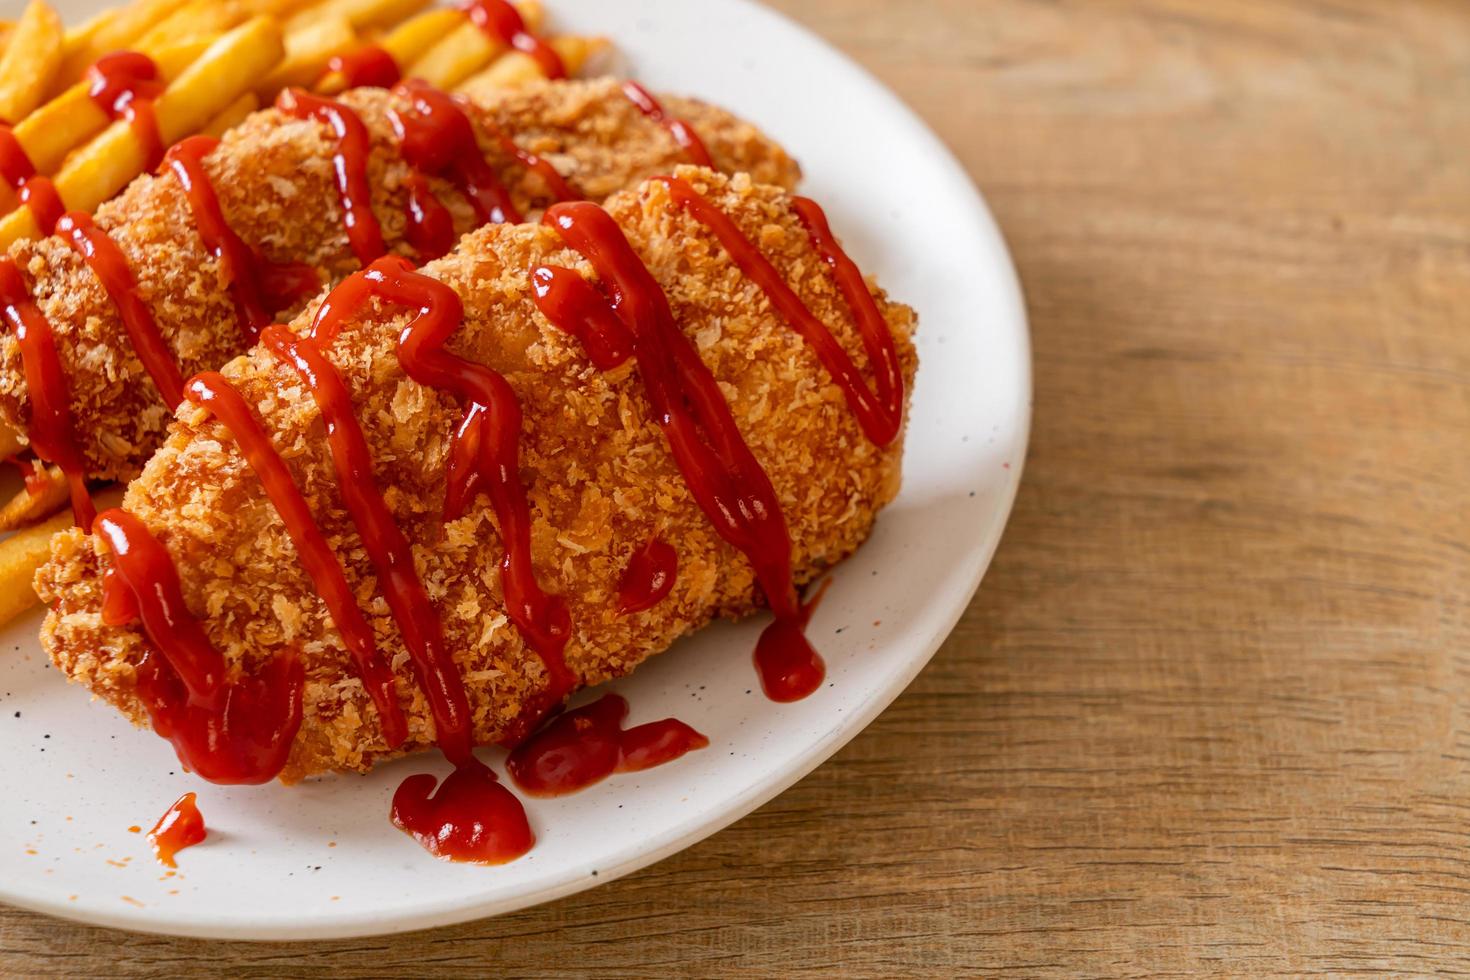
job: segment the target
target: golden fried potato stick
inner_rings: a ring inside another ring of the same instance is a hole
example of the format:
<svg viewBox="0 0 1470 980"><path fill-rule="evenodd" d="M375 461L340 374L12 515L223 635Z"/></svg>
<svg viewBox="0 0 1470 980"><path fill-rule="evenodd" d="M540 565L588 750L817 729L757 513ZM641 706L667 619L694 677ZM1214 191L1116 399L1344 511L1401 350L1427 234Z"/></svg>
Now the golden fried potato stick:
<svg viewBox="0 0 1470 980"><path fill-rule="evenodd" d="M258 17L224 35L166 89L156 102L155 111L162 143L168 146L198 131L249 89L251 82L279 61L282 55L280 24L270 17ZM90 211L111 197L147 167L146 150L127 120L118 120L68 160L55 177L56 188L67 209ZM30 209L21 207L0 220L0 249L7 249L16 241L42 234Z"/></svg>
<svg viewBox="0 0 1470 980"><path fill-rule="evenodd" d="M9 502L0 507L0 532L12 530L33 524L51 517L64 508L69 500L69 488L67 480L59 467L50 466L40 470L35 480L39 487L38 492L33 492L30 485L21 488Z"/></svg>
<svg viewBox="0 0 1470 980"><path fill-rule="evenodd" d="M326 0L326 2L309 8L294 15L286 23L287 35L306 28L317 19L341 17L346 19L355 30L382 29L395 25L419 12L428 5L429 0Z"/></svg>
<svg viewBox="0 0 1470 980"><path fill-rule="evenodd" d="M246 20L247 13L243 6L235 0L194 0L148 31L131 48L147 54L166 46L205 36L217 36Z"/></svg>
<svg viewBox="0 0 1470 980"><path fill-rule="evenodd" d="M51 537L73 525L73 518L69 510L64 510L43 523L19 531L0 541L0 627L40 603L31 583L36 571L49 557ZM98 506L116 506L122 501L122 487L116 487L97 495Z"/></svg>
<svg viewBox="0 0 1470 980"><path fill-rule="evenodd" d="M253 88L262 103L272 101L279 92L288 87L309 86L322 74L331 58L346 53L358 45L357 34L346 17L334 16L314 21L298 31L285 35L285 57Z"/></svg>
<svg viewBox="0 0 1470 980"><path fill-rule="evenodd" d="M456 86L485 67L507 51L507 45L491 37L461 14L460 25L431 48L421 57L407 65L403 73L405 77L419 78L436 87L448 89ZM523 0L515 5L529 30L536 31L544 21L544 11L539 0Z"/></svg>
<svg viewBox="0 0 1470 980"><path fill-rule="evenodd" d="M219 138L228 130L239 124L248 116L260 108L259 100L253 92L247 92L220 112L201 129L201 134Z"/></svg>
<svg viewBox="0 0 1470 980"><path fill-rule="evenodd" d="M503 54L487 68L458 85L459 92L482 92L490 89L515 87L544 77L539 62L534 58L517 50ZM559 36L548 42L560 57L569 75L576 75L592 57L609 46L606 39L571 36Z"/></svg>
<svg viewBox="0 0 1470 980"><path fill-rule="evenodd" d="M113 120L91 99L88 82L81 80L29 115L14 130L14 135L39 173L49 175L56 171L71 152L105 129ZM150 52L164 80L172 81L203 54L217 37L202 37ZM0 183L0 215L8 214L19 204L16 192L7 184Z"/></svg>
<svg viewBox="0 0 1470 980"><path fill-rule="evenodd" d="M446 35L462 24L464 15L456 9L436 8L411 18L393 29L378 44L393 57L396 64L403 66L410 65L417 61ZM347 80L340 72L332 72L323 76L316 85L316 92L331 96L339 94L348 87Z"/></svg>
<svg viewBox="0 0 1470 980"><path fill-rule="evenodd" d="M58 15L42 0L31 0L13 31L11 39L0 59L0 121L15 122L30 114L41 103L61 66L63 56L64 28Z"/></svg>
<svg viewBox="0 0 1470 980"><path fill-rule="evenodd" d="M111 52L130 49L144 33L161 23L186 4L189 0L134 0L134 2L100 17L78 29L78 35L75 39L69 38L62 65L50 90L53 94L80 79L88 67L103 55Z"/></svg>

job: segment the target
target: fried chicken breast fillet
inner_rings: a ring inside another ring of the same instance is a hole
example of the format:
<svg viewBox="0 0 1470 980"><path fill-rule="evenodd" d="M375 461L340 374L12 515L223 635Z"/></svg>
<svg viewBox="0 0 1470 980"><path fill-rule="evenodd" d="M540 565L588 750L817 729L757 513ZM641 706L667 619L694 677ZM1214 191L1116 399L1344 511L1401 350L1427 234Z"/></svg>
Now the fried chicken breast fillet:
<svg viewBox="0 0 1470 980"><path fill-rule="evenodd" d="M470 234L454 253L422 270L463 297L466 317L446 349L503 373L522 404L521 476L532 508L534 567L544 589L567 599L574 625L565 660L581 686L619 677L715 617L743 617L763 605L749 561L720 537L693 498L650 407L636 361L605 373L594 368L579 342L544 319L534 301L530 272L538 264L562 265L595 282L594 270L549 227L500 225ZM884 449L869 441L818 358L703 225L681 210L661 181L610 197L605 206L668 295L676 321L720 383L744 438L772 481L790 527L796 581L804 584L857 548L899 487L902 435ZM372 705L272 505L229 434L213 417L186 404L123 504L162 541L180 570L186 601L234 671L254 671L286 648L298 648L306 663L305 717L282 777L288 782L326 771L364 771L389 754ZM467 685L477 742L495 742L547 682L545 667L505 616L498 567L503 549L485 496L456 522L441 524L448 445L462 408L453 398L409 380L395 353L407 316L374 302L326 350L346 381L375 459L376 479L407 538ZM293 371L261 347L229 363L223 373L258 411L346 572L385 656L391 657L410 731L406 752L432 745L432 717L339 491L318 408ZM74 529L56 536L35 588L50 607L41 640L58 668L141 725L148 717L135 692L135 668L151 646L140 626L104 626L101 581L111 561L102 544ZM686 166L677 172L733 218L865 372L869 362L836 283L781 189ZM672 594L645 613L618 615L618 583L631 555L655 535L676 548L680 567ZM907 391L916 371L915 314L870 286L894 340ZM290 326L299 335L310 330L310 309Z"/></svg>
<svg viewBox="0 0 1470 980"><path fill-rule="evenodd" d="M55 336L69 395L73 426L89 475L101 479L131 479L159 445L174 406L165 405L134 352L116 307L88 265L61 237L54 237L18 243L10 251ZM478 91L469 107L484 154L520 210L530 218L554 200L544 180L513 159L490 134L497 129L554 166L575 193L594 201L686 162L681 148L665 129L634 106L613 79L540 83L514 89ZM272 263L308 263L327 285L360 268L346 235L332 160L338 142L327 124L293 119L274 108L256 113L229 133L205 162L228 225ZM207 249L179 179L168 173L140 178L97 212L96 222L118 245L184 377L219 366L247 348L222 263ZM390 252L414 257L406 238L409 170L387 113L390 107L406 108L407 99L380 89L358 89L340 99L359 114L373 138L368 170L374 212ZM666 97L667 110L689 121L721 170L748 172L762 182L793 188L800 170L786 153L752 126L717 108L693 100ZM31 410L19 346L10 330L0 334L0 424L26 432ZM452 184L430 177L433 192L450 209L458 235L475 226L474 211Z"/></svg>

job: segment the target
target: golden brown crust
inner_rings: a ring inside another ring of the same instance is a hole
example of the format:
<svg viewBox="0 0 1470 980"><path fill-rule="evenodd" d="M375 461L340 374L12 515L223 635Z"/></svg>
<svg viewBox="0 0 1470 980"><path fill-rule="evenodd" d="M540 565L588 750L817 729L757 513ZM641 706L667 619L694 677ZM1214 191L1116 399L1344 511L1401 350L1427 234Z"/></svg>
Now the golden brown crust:
<svg viewBox="0 0 1470 980"><path fill-rule="evenodd" d="M483 228L425 272L451 285L465 300L466 318L450 349L504 373L525 411L520 466L533 511L535 568L545 588L567 597L575 625L566 660L584 685L618 677L714 616L748 614L759 602L749 563L719 538L692 498L650 410L634 363L605 374L593 369L577 342L549 324L536 309L528 281L533 265L547 262L593 272L545 226ZM653 181L606 204L670 297L675 316L723 387L750 447L769 473L790 523L798 581L804 582L856 549L898 487L902 440L883 450L868 442L818 359L704 229L669 200L665 186ZM228 661L246 671L289 645L302 649L307 669L306 718L284 775L290 781L327 770L365 770L385 754L377 719L270 503L223 428L202 411L185 410L124 501L162 539L181 569L186 599ZM504 616L497 567L502 548L483 497L467 517L440 528L447 440L461 410L451 398L407 379L395 354L403 316L375 307L349 325L329 351L351 389L376 461L376 480L409 539L468 685L479 741L494 741L544 683L543 668ZM343 508L316 406L288 369L259 349L228 364L225 373L260 412L345 567L385 655L393 659L411 731L409 752L430 745L433 725L352 523ZM133 668L150 644L138 627L108 628L100 622L100 574L107 559L76 531L58 535L35 586L51 608L41 639L58 667L139 722L144 719L132 689ZM781 190L686 167L680 172L728 210L862 366L867 362L840 294ZM616 616L615 590L631 553L656 534L676 547L681 567L673 594L647 613ZM914 312L875 293L894 335L906 379L915 376Z"/></svg>
<svg viewBox="0 0 1470 980"><path fill-rule="evenodd" d="M17 244L11 251L53 328L68 385L76 432L91 475L109 479L131 479L160 442L170 414L133 352L114 306L82 260L58 237ZM485 134L488 122L553 163L577 192L595 200L680 164L683 156L667 132L635 110L612 79L581 82L543 82L518 89L486 91L475 100L485 153L523 211L533 215L551 201L543 180L520 165ZM322 124L290 119L268 108L230 132L205 162L231 228L272 260L307 262L329 283L358 268L345 236L331 162L336 143ZM184 376L218 366L246 348L219 262L205 248L178 180L168 175L140 178L98 211L97 222L118 242L165 337L180 359ZM359 89L341 99L359 113L374 138L369 170L374 193L372 204L391 252L412 255L405 241L406 169L386 115L391 96L380 89ZM690 116L721 168L750 170L761 180L790 188L800 175L790 157L748 124L710 106L669 99ZM24 431L30 408L18 347L9 331L0 331L0 421ZM434 191L450 206L461 234L473 225L471 208L449 185L435 180Z"/></svg>

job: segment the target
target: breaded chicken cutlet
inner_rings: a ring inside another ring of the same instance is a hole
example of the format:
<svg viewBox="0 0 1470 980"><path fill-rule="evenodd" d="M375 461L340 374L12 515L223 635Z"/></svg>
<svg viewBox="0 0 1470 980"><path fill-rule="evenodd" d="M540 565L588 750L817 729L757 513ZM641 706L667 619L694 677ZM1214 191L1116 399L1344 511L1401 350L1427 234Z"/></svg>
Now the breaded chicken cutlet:
<svg viewBox="0 0 1470 980"><path fill-rule="evenodd" d="M579 244L570 228L600 215L553 208L551 225L488 226L467 237L453 253L421 270L462 300L463 320L447 341L450 353L503 375L520 406L518 481L530 506L529 545L536 581L570 613L563 658L573 688L614 679L715 617L741 617L766 604L778 574L758 579L747 550L733 545L692 489L688 453L657 396L651 335L637 331L637 357L600 370L571 321L553 324L544 311L556 269L571 298L607 297L627 322L658 322L659 295L667 296L675 353L712 376L755 466L765 472L789 534L785 571L794 586L808 582L857 548L900 485L903 405L916 370L915 317L822 249L804 204L780 188L687 167L606 200L605 208L632 249L621 261L613 246ZM225 366L221 376L252 407L301 492L394 674L408 738L394 747L296 546L236 438L208 407L184 406L161 448L129 488L123 506L172 557L189 611L234 678L256 676L287 656L304 663L303 717L280 776L288 782L327 771L366 771L379 760L434 744L435 720L359 521L349 512L320 405L275 338ZM409 376L406 348L417 323L400 307L373 299L320 348L344 382L373 461L370 476L403 533L467 694L473 741L490 744L516 731L556 679L507 608L502 565L506 512L479 495L459 517L444 523L452 438L467 407L461 400ZM58 668L141 725L150 718L138 690L143 663L159 647L140 624L103 616L104 576L118 565L104 535L58 534L35 587L50 608L41 640ZM678 195L682 190L726 216L841 349L821 351L775 294ZM672 591L645 612L620 613L619 591L631 558L653 538L668 543L678 555ZM843 355L865 377L882 373L871 353L882 346L895 384L891 430L875 442L832 367ZM300 339L311 333L315 304L283 330ZM638 259L651 275L651 291L638 292ZM328 304L369 283L355 275ZM583 310L593 324L599 302L558 308Z"/></svg>
<svg viewBox="0 0 1470 980"><path fill-rule="evenodd" d="M54 236L16 244L9 253L55 339L72 432L87 477L129 480L158 446L173 409L145 368L119 312L119 300L66 238ZM309 268L308 284L334 284L375 256L361 254L346 230L336 157L341 142L330 120L293 118L278 107L255 113L201 161L228 228L264 260L260 293L303 278L298 263ZM684 151L665 128L637 108L616 81L542 82L511 90L473 92L462 107L474 122L479 149L520 215L531 219L560 196L546 178L511 153L501 134L554 168L571 196L597 201L685 161ZM141 301L178 370L176 379L219 366L251 344L230 266L207 244L180 175L165 165L158 175L142 177L96 214L95 224L116 244ZM382 250L417 259L411 217L422 205L390 109L412 117L417 110L408 94L359 88L339 100L362 120L371 141L366 171L370 220L380 228ZM689 122L721 170L749 172L762 182L792 188L800 174L791 158L752 126L704 102L669 97L666 108ZM8 328L0 333L0 424L26 432L35 410L18 341ZM447 209L454 231L438 252L491 216L475 209L457 182L428 173L428 189ZM316 289L280 299L268 312L288 319Z"/></svg>

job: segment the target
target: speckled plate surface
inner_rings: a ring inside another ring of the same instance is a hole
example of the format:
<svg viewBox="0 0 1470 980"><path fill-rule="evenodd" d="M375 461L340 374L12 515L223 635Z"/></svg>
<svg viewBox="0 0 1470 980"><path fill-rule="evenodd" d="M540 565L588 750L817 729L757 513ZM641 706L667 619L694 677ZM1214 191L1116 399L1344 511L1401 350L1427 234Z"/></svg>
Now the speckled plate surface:
<svg viewBox="0 0 1470 980"><path fill-rule="evenodd" d="M577 796L526 804L540 843L529 855L506 867L488 868L438 863L388 823L389 800L397 783L426 760L401 761L366 778L330 778L295 788L214 788L181 773L169 746L62 681L37 645L38 613L0 632L0 901L88 922L139 930L236 939L305 939L375 934L461 922L567 895L650 864L716 832L775 796L832 755L889 704L928 661L967 604L998 543L1019 479L1029 425L1029 352L1024 310L1006 247L964 171L923 124L866 74L802 29L747 0L553 0L557 28L605 34L617 41L629 72L655 88L705 97L759 123L799 158L808 174L804 192L822 201L855 260L921 314L921 367L911 415L902 496L882 516L873 539L841 568L810 629L829 666L829 681L814 697L789 706L763 699L749 659L761 624L713 626L612 687L632 701L631 724L675 714L710 736L712 746L659 769L613 778ZM211 830L208 842L182 854L178 876L166 877L131 824L147 827L185 789L196 789ZM91 0L60 3L70 23L96 8ZM504 753L485 751L498 769Z"/></svg>

